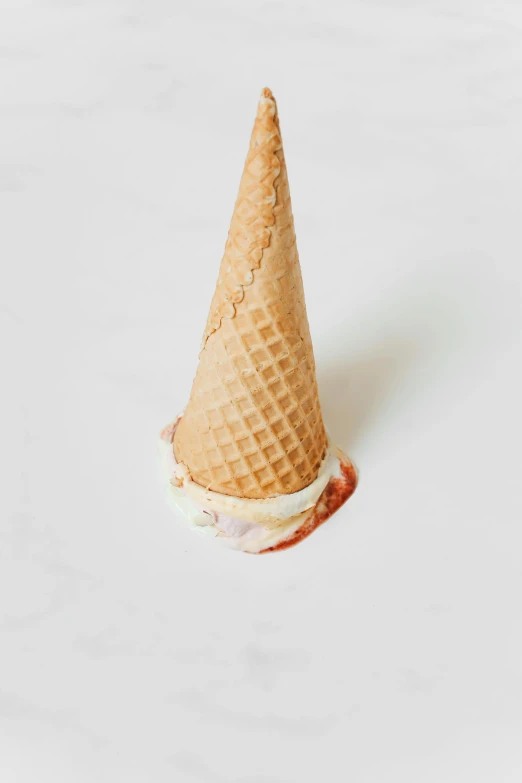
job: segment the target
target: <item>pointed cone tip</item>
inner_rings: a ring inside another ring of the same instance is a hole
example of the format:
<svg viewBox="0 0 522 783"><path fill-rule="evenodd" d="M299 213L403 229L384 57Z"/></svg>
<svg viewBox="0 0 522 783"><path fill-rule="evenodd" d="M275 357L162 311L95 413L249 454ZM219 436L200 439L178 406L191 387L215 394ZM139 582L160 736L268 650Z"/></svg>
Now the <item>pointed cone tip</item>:
<svg viewBox="0 0 522 783"><path fill-rule="evenodd" d="M258 117L264 116L267 110L272 116L276 117L278 112L275 98L272 92L269 88L265 87L261 92L258 105L257 112Z"/></svg>

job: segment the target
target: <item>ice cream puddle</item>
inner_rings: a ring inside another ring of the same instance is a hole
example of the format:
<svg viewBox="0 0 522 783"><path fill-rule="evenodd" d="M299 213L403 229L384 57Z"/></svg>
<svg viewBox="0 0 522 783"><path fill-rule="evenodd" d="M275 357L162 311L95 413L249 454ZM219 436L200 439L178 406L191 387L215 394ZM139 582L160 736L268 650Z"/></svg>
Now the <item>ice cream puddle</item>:
<svg viewBox="0 0 522 783"><path fill-rule="evenodd" d="M173 449L173 439L181 416L161 431L160 448L163 467L169 482L169 498L176 511L194 528L204 535L217 538L228 547L249 553L258 554L282 550L295 545L307 537L322 524L345 503L354 492L357 482L356 469L339 448L330 447L315 481L303 490L290 494L262 500L242 499L210 491L194 482L185 466L176 462Z"/></svg>

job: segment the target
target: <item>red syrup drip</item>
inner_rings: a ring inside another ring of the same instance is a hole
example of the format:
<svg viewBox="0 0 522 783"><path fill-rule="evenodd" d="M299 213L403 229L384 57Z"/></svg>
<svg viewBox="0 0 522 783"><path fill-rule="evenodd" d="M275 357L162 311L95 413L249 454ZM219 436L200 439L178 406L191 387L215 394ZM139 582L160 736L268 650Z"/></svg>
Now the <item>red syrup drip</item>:
<svg viewBox="0 0 522 783"><path fill-rule="evenodd" d="M289 538L269 548L263 550L258 554L263 554L283 550L294 546L306 538L333 515L351 496L357 487L357 474L353 465L346 461L341 461L340 466L342 475L338 477L332 477L319 498L312 514L298 530Z"/></svg>

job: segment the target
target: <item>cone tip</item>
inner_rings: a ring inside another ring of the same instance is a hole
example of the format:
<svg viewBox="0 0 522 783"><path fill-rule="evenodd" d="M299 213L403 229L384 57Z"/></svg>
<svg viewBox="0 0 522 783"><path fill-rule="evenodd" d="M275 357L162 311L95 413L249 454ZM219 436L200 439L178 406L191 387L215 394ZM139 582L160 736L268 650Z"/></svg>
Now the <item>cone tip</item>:
<svg viewBox="0 0 522 783"><path fill-rule="evenodd" d="M261 93L261 98L269 99L274 100L274 97L272 92L268 87L264 87Z"/></svg>

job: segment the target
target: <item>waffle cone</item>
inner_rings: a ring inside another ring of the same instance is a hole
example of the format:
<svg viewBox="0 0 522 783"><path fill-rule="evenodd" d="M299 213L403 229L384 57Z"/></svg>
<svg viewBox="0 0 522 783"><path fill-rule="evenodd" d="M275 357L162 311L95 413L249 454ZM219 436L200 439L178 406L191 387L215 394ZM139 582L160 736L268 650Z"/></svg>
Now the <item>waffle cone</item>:
<svg viewBox="0 0 522 783"><path fill-rule="evenodd" d="M199 364L187 407L175 434L174 447L176 459L187 467L194 481L214 491L244 498L264 498L299 491L315 480L326 451L327 441L319 403L313 352L306 310L292 214L289 187L275 100L268 89L262 93L217 284L204 334Z"/></svg>

